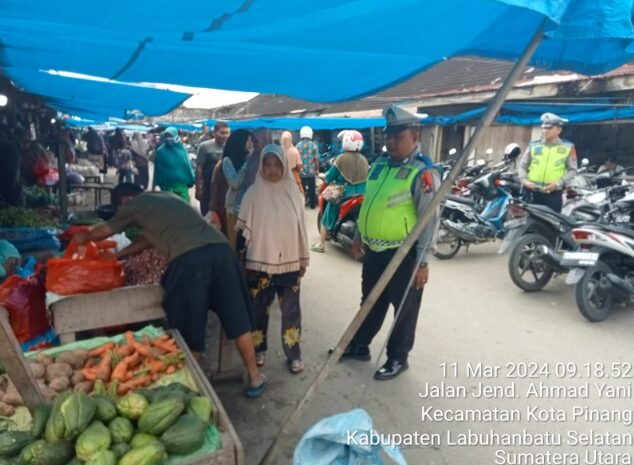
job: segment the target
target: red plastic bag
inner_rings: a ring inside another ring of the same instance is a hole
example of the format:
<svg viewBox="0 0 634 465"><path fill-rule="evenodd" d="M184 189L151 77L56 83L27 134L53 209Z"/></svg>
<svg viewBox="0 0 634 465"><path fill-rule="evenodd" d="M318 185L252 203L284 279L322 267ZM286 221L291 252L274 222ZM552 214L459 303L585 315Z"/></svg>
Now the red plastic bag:
<svg viewBox="0 0 634 465"><path fill-rule="evenodd" d="M28 278L12 275L5 280L0 286L0 305L8 310L11 325L18 341L22 343L37 337L51 330L46 311L45 297L46 289L36 274Z"/></svg>
<svg viewBox="0 0 634 465"><path fill-rule="evenodd" d="M48 269L46 283L47 290L62 295L66 295L82 293L89 293L109 290L124 286L125 280L122 264L116 260L57 258L48 259L47 265Z"/></svg>

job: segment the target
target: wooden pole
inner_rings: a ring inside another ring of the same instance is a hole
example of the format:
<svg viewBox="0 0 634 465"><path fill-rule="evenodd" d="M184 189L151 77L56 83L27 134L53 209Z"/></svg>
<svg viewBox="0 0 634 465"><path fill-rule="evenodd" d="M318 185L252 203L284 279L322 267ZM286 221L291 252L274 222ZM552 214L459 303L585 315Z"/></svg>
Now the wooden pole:
<svg viewBox="0 0 634 465"><path fill-rule="evenodd" d="M27 406L31 411L44 402L36 380L31 371L10 325L7 311L0 306L0 357L11 380Z"/></svg>
<svg viewBox="0 0 634 465"><path fill-rule="evenodd" d="M56 147L58 163L59 181L60 216L60 220L63 225L68 221L68 186L66 166L66 151L65 153L66 145L63 139L68 139L68 135L65 128L60 128L59 140L57 142Z"/></svg>
<svg viewBox="0 0 634 465"><path fill-rule="evenodd" d="M479 122L475 132L462 152L456 163L432 200L430 206L418 220L416 225L403 245L399 248L339 341L332 353L294 410L283 425L278 434L261 461L259 465L272 465L285 437L290 433L301 416L302 411L315 394L318 388L325 380L335 365L393 276L429 221L457 178L469 154L477 144L486 129L491 123L500 109L513 84L522 72L542 40L544 31L545 20L539 27L527 46L520 59L514 66Z"/></svg>

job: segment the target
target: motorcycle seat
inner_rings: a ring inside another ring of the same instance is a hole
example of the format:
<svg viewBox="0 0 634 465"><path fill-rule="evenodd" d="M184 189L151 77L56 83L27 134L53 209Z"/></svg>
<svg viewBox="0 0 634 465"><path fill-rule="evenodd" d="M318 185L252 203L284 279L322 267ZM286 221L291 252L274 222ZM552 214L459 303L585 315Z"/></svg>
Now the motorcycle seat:
<svg viewBox="0 0 634 465"><path fill-rule="evenodd" d="M603 229L607 231L612 232L619 234L624 235L632 239L634 239L634 230L627 228L618 226L610 225L603 225L602 228Z"/></svg>
<svg viewBox="0 0 634 465"><path fill-rule="evenodd" d="M451 200L460 203L473 206L474 204L475 206L475 202L476 201L471 198L463 197L452 195L451 194L447 196L447 200Z"/></svg>
<svg viewBox="0 0 634 465"><path fill-rule="evenodd" d="M562 221L562 223L566 224L570 226L577 224L577 220L575 219L557 212L546 206L535 204L531 204L529 208L539 210L542 212L556 217Z"/></svg>

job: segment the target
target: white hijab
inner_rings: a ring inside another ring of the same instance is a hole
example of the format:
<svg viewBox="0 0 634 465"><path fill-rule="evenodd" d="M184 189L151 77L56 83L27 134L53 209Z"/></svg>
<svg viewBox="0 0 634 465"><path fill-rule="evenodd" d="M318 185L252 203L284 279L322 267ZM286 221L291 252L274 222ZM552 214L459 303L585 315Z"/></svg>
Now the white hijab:
<svg viewBox="0 0 634 465"><path fill-rule="evenodd" d="M258 174L254 183L246 192L243 198L236 228L242 230L246 240L247 250L245 267L249 270L278 274L298 271L309 264L309 249L304 218L304 200L295 183L282 147L275 145L267 145L261 152ZM279 182L273 183L265 179L263 173L263 164L266 155L275 155L284 166L284 176Z"/></svg>

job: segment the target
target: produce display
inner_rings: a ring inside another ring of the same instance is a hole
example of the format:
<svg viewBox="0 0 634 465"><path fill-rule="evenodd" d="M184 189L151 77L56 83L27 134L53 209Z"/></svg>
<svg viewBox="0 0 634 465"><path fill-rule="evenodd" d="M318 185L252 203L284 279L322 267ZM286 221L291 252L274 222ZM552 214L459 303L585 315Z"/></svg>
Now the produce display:
<svg viewBox="0 0 634 465"><path fill-rule="evenodd" d="M169 461L170 465L184 461L195 455L208 454L220 448L219 433L214 424L213 406L209 398L180 382L171 382L177 371L187 372L184 355L173 338L167 335L136 337L134 333L128 332L123 336L88 349L79 348L50 355L41 352L30 359L31 369L43 388L47 389L49 403L38 406L32 413L29 428L17 427L9 420L0 418L0 465L164 465ZM6 387L3 396L4 416L10 416L20 396L5 376Z"/></svg>
<svg viewBox="0 0 634 465"><path fill-rule="evenodd" d="M10 207L0 208L0 223L1 227L14 228L22 227L35 228L55 227L57 225L55 221L41 216L36 212L30 208Z"/></svg>
<svg viewBox="0 0 634 465"><path fill-rule="evenodd" d="M160 283L162 276L167 268L167 261L164 255L154 247L150 247L139 254L128 257L124 263L124 269L126 280L126 285L130 286L141 285L147 285Z"/></svg>

